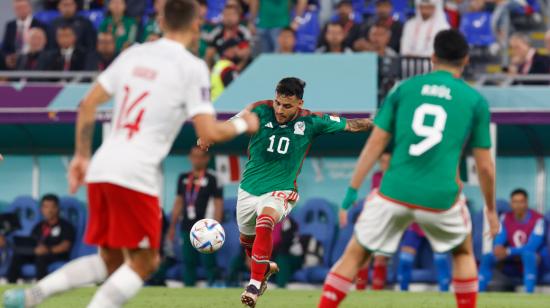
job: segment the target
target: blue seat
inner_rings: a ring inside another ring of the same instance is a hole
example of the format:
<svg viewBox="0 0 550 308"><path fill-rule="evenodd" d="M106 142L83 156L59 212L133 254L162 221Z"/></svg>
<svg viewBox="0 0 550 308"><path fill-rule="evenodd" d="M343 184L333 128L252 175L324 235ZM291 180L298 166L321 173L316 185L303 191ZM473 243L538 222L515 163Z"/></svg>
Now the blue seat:
<svg viewBox="0 0 550 308"><path fill-rule="evenodd" d="M296 41L295 52L302 52L306 53L315 51L318 37L319 37L320 31L319 11L316 8L315 10L307 10L303 17L304 19L304 23L300 25L296 32Z"/></svg>
<svg viewBox="0 0 550 308"><path fill-rule="evenodd" d="M417 254L411 276L411 282L435 283L437 280L436 278L437 276L434 265L433 258L433 252L431 246L427 240L423 240L418 249Z"/></svg>
<svg viewBox="0 0 550 308"><path fill-rule="evenodd" d="M498 215L500 215L506 212L507 212L511 211L511 207L508 201L503 199L497 199L496 202L496 206Z"/></svg>
<svg viewBox="0 0 550 308"><path fill-rule="evenodd" d="M466 37L469 44L474 46L481 47L487 47L494 43L496 39L491 28L491 12L470 12L462 15L460 26L460 30Z"/></svg>
<svg viewBox="0 0 550 308"><path fill-rule="evenodd" d="M209 22L213 23L217 23L221 22L222 14L223 10L225 6L226 0L207 0L207 7L206 20Z"/></svg>
<svg viewBox="0 0 550 308"><path fill-rule="evenodd" d="M319 198L314 198L309 200L301 207L297 209L294 218L298 224L301 235L309 235L316 239L322 245L324 252L323 262L318 266L307 268L303 268L296 272L293 278L298 281L306 277L308 282L318 283L324 281L330 265L332 250L337 230L337 216L335 212L335 207L326 200ZM306 273L302 273L304 270Z"/></svg>
<svg viewBox="0 0 550 308"><path fill-rule="evenodd" d="M348 224L343 228L339 230L338 236L333 249L330 262L332 266L342 255L353 234L354 230L354 226L363 208L364 201L362 200L359 202L348 211Z"/></svg>
<svg viewBox="0 0 550 308"><path fill-rule="evenodd" d="M58 17L60 16L60 15L59 11L55 10L47 10L45 11L40 11L34 14L34 18L35 18L39 20L44 23L49 24Z"/></svg>
<svg viewBox="0 0 550 308"><path fill-rule="evenodd" d="M237 198L229 198L224 200L224 218L222 223L224 223L232 221L236 221L236 214Z"/></svg>
<svg viewBox="0 0 550 308"><path fill-rule="evenodd" d="M33 228L37 223L41 221L41 215L38 202L34 198L30 196L20 196L15 199L8 208L8 212L16 213L19 218L21 226L21 229L16 231L12 233L12 235L19 236L29 236L31 233Z"/></svg>
<svg viewBox="0 0 550 308"><path fill-rule="evenodd" d="M236 220L232 220L224 223L222 225L225 231L225 242L223 246L219 251L216 256L218 265L223 274L228 274L230 269L231 263L240 254L242 249L240 243L238 226Z"/></svg>
<svg viewBox="0 0 550 308"><path fill-rule="evenodd" d="M546 212L545 217L547 227L546 234L546 247L543 248L541 255L542 264L541 265L541 273L539 281L541 284L550 285L550 210Z"/></svg>
<svg viewBox="0 0 550 308"><path fill-rule="evenodd" d="M100 26L105 17L105 12L102 10L87 10L83 11L80 11L78 14L81 16L85 17L90 20L96 29L97 30Z"/></svg>
<svg viewBox="0 0 550 308"><path fill-rule="evenodd" d="M481 262L482 253L483 233L483 211L479 211L472 215L472 237L474 253L475 258L478 263Z"/></svg>

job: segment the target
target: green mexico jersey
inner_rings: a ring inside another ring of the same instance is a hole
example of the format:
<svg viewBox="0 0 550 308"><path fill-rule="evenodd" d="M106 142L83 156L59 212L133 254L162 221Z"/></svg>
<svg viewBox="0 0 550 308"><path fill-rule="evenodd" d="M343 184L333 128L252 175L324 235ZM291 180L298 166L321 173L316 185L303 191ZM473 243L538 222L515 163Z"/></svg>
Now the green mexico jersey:
<svg viewBox="0 0 550 308"><path fill-rule="evenodd" d="M344 131L346 126L346 119L335 116L314 114L307 110L302 110L297 118L283 125L279 124L276 120L271 101L262 101L255 104L252 111L258 115L260 122L260 129L251 139L249 145L249 159L240 186L244 190L253 195L258 196L269 192L283 190L297 190L296 180L301 168L302 164L313 141L316 137L324 134Z"/></svg>
<svg viewBox="0 0 550 308"><path fill-rule="evenodd" d="M380 190L381 195L400 203L436 210L447 210L455 203L462 186L457 172L463 148L468 141L473 148L491 148L490 127L490 114L487 102L479 93L463 81L444 71L436 71L431 73L415 77L403 82L392 90L385 100L375 120L376 126L392 134L394 138L394 149L389 168L384 175Z"/></svg>

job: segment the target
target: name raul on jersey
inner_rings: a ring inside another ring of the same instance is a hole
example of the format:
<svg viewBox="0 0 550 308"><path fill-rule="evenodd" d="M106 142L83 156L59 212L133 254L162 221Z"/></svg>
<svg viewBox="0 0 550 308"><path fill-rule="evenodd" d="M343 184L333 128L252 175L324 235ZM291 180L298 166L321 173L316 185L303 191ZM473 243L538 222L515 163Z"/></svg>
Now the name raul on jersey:
<svg viewBox="0 0 550 308"><path fill-rule="evenodd" d="M443 85L425 85L422 87L421 94L423 96L429 96L447 99L448 100L452 100L451 91L449 88Z"/></svg>

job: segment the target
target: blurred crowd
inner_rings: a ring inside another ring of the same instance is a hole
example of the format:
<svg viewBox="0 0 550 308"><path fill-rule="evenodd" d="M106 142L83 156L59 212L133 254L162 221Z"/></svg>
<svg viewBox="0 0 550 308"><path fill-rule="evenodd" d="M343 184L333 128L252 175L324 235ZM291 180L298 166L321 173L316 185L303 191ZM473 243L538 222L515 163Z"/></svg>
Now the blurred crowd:
<svg viewBox="0 0 550 308"><path fill-rule="evenodd" d="M543 39L547 47L533 46L529 32L517 32L514 23L507 25L506 36L500 31L492 31L492 26L504 24L502 16L514 16L536 23L540 21L542 9L536 0L414 0L340 0L300 0L292 1L270 0L199 0L202 26L197 46L188 46L196 55L204 59L212 70L212 82L214 99L260 53L331 53L374 52L383 57L431 57L434 38L438 31L450 28L460 28L467 36L472 47L483 50L491 56L510 48L510 59L503 69L511 74L550 74L550 57L546 54L550 48L550 30ZM103 71L119 53L133 44L156 40L162 36L157 15L166 0L12 0L14 19L6 24L0 52L0 70L35 71Z"/></svg>

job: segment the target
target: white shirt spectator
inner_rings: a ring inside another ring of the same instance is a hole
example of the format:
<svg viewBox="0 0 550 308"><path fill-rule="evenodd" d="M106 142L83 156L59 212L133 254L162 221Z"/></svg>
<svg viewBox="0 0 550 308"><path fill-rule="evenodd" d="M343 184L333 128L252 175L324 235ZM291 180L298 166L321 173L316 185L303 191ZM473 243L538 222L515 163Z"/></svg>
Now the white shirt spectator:
<svg viewBox="0 0 550 308"><path fill-rule="evenodd" d="M416 16L406 22L404 28L401 40L401 54L405 56L430 57L434 51L433 46L435 37L439 31L449 29L450 25L447 21L443 8L442 0L416 0ZM422 5L431 5L435 6L435 11L432 16L426 19L423 18L418 7Z"/></svg>
<svg viewBox="0 0 550 308"><path fill-rule="evenodd" d="M210 99L210 86L207 65L193 55L180 44L165 38L159 40L132 47L123 53L98 77L98 81L105 90L114 96L114 108L111 131L99 149L94 155L88 170L86 181L90 183L107 182L157 197L160 192L161 163L168 153L184 122L198 114L215 114Z"/></svg>

